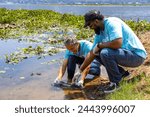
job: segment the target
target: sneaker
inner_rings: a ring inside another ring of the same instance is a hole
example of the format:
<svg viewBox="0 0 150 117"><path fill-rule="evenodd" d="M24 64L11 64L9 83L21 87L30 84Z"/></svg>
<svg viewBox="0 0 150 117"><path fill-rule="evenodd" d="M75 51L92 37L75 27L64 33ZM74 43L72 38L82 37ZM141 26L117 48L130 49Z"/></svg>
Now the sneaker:
<svg viewBox="0 0 150 117"><path fill-rule="evenodd" d="M58 81L60 82L54 82L53 86L57 87L61 87L63 83L63 81Z"/></svg>
<svg viewBox="0 0 150 117"><path fill-rule="evenodd" d="M85 87L82 85L77 85L76 83L72 83L74 84L71 84L71 88L74 89L83 89Z"/></svg>
<svg viewBox="0 0 150 117"><path fill-rule="evenodd" d="M67 87L71 87L71 85L63 81L59 81L61 82L55 83L53 85L54 87L58 87L62 88Z"/></svg>
<svg viewBox="0 0 150 117"><path fill-rule="evenodd" d="M115 92L115 91L120 89L119 84L118 84L111 82L109 82L111 83L104 88L104 93L110 93Z"/></svg>

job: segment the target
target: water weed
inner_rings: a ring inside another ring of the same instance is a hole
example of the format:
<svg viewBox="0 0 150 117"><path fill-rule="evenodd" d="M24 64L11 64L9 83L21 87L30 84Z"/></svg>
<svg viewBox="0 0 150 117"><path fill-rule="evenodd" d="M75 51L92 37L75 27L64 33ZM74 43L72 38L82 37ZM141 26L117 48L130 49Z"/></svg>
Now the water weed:
<svg viewBox="0 0 150 117"><path fill-rule="evenodd" d="M70 14L62 14L49 10L22 10L24 9L18 10L9 10L4 8L0 8L0 38L4 39L12 37L14 37L16 38L23 35L37 34L50 31L52 29L50 28L60 27L65 28L76 29L79 31L75 32L76 34L78 39L82 38L85 39L94 35L94 32L93 32L88 29L84 29L83 27L84 21L84 17ZM126 20L126 23L135 31L149 31L150 29L150 23L147 21L140 20L136 21L130 20Z"/></svg>

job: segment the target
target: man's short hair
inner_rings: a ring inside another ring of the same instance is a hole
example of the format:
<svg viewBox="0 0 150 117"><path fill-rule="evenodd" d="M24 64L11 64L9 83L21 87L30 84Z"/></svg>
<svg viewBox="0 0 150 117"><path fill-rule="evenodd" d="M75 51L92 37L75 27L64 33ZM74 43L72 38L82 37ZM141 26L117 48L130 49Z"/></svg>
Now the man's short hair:
<svg viewBox="0 0 150 117"><path fill-rule="evenodd" d="M64 41L64 45L72 45L78 43L77 38L76 40L76 36L68 36L66 37L65 37Z"/></svg>
<svg viewBox="0 0 150 117"><path fill-rule="evenodd" d="M84 27L85 27L89 26L90 22L96 19L101 20L105 19L104 18L104 17L101 13L100 15L100 11L94 10L92 10L88 12L84 15L85 23Z"/></svg>

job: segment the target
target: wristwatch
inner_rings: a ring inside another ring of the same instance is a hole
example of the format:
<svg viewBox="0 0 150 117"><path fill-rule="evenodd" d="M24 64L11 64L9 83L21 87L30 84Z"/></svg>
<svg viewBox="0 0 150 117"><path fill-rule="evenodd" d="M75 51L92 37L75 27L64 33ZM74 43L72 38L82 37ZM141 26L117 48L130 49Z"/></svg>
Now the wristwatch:
<svg viewBox="0 0 150 117"><path fill-rule="evenodd" d="M100 50L100 44L102 43L98 43L97 46Z"/></svg>

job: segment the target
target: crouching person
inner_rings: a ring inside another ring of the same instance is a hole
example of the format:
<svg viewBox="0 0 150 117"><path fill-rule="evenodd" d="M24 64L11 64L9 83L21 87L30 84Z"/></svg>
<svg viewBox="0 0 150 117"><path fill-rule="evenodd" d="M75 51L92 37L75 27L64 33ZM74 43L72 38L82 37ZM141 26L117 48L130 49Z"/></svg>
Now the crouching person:
<svg viewBox="0 0 150 117"><path fill-rule="evenodd" d="M73 83L78 79L73 79L77 64L80 68L80 66L84 61L85 58L87 54L91 51L92 47L92 43L88 41L84 40L77 41L75 37L67 37L67 39L65 39L64 43L67 50L66 50L64 58L62 65L59 70L58 75L54 82L55 84L59 84L62 80L62 78L64 75L67 68L68 77L67 75L68 81L66 82L70 84ZM97 60L93 60L93 61L82 73L80 77L80 79L76 84L77 86L82 87L83 87L84 80L88 73L89 74L96 76L99 76L100 74L100 67L99 69L100 64Z"/></svg>
<svg viewBox="0 0 150 117"><path fill-rule="evenodd" d="M83 64L81 65L80 69L80 73L76 73L75 77L79 76L84 70L96 57L98 57L98 61L105 67L109 77L110 83L108 86L103 88L104 93L111 93L119 89L119 84L123 77L127 76L129 73L126 74L126 72L123 68L122 66L126 67L130 67L133 68L142 65L147 56L147 53L143 45L140 41L139 39L132 30L125 22L118 18L114 17L104 18L104 16L99 12L101 11L89 11L89 12L85 14L84 19L85 17L85 27L89 27L90 29L94 30L96 35L95 36L93 45L92 50L86 57Z"/></svg>

